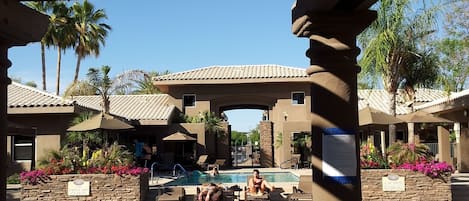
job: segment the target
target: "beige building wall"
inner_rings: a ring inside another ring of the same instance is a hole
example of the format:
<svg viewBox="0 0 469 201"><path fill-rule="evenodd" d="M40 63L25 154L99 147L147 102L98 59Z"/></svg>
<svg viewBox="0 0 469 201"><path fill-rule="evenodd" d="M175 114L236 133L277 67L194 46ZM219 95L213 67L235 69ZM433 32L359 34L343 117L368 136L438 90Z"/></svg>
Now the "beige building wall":
<svg viewBox="0 0 469 201"><path fill-rule="evenodd" d="M37 161L45 157L50 150L59 150L61 146L61 142L64 138L66 131L75 115L74 113L67 113L65 114L9 114L8 119L13 122L17 123L23 126L30 128L36 128L36 137L34 141L34 152L35 163L37 166ZM31 162L23 161L14 161L11 155L12 145L12 138L8 137L7 151L10 157L9 160L10 162L9 167L12 167L12 172L19 172L23 170L29 170L31 166Z"/></svg>
<svg viewBox="0 0 469 201"><path fill-rule="evenodd" d="M47 156L48 153L52 150L60 150L61 140L61 139L60 135L38 135L35 140L36 144L35 148L36 157L35 155L36 161L37 161L42 159Z"/></svg>
<svg viewBox="0 0 469 201"><path fill-rule="evenodd" d="M224 110L235 109L262 109L268 111L269 120L273 122L273 142L275 142L279 133L283 133L283 144L278 148L274 148L274 161L277 167L282 162L291 158L290 147L291 141L290 137L292 132L303 132L301 131L311 132L311 115L310 117L311 105L310 84L301 82L290 82L288 83L264 83L242 84L193 85L173 85L169 86L168 94L173 97L172 102L180 111L184 111L189 116L193 116L205 111L211 111L218 115ZM184 94L192 94L196 96L196 102L195 107L182 107L182 99ZM292 104L292 92L304 92L305 96L304 104ZM210 139L206 139L206 145L211 144ZM207 145L207 151L212 152L211 147Z"/></svg>

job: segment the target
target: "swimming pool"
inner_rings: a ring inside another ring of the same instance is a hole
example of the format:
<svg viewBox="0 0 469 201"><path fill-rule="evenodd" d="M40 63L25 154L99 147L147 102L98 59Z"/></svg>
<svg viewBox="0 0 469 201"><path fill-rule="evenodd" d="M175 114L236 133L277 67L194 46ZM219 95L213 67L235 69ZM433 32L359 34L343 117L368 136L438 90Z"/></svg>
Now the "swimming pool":
<svg viewBox="0 0 469 201"><path fill-rule="evenodd" d="M200 185L204 183L247 183L247 177L252 175L252 172L238 173L221 173L220 175L213 177L203 173L196 171L195 170L192 174L187 177L182 177L173 181L169 182L164 185L168 186L195 185ZM295 175L289 172L262 172L261 176L270 182L298 182L299 178Z"/></svg>

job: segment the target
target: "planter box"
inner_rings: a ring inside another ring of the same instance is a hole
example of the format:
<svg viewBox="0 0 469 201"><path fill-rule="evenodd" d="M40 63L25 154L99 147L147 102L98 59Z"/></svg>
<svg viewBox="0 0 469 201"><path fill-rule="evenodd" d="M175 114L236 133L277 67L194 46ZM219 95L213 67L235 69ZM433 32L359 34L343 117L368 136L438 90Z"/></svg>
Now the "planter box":
<svg viewBox="0 0 469 201"><path fill-rule="evenodd" d="M48 179L35 185L27 184L22 184L21 195L21 200L25 201L30 200L46 200L50 201L75 200L115 200L138 201L142 201L145 199L148 189L148 174L144 174L139 176L108 174L72 174L68 175L50 175ZM84 181L85 185L81 185L79 181ZM73 184L73 181L78 181ZM79 184L78 187L74 184ZM87 185L89 181L89 188Z"/></svg>
<svg viewBox="0 0 469 201"><path fill-rule="evenodd" d="M419 172L415 172L410 170L388 169L361 169L362 200L430 200L452 200L451 193L451 189L450 176L445 176L441 178L434 178L434 179ZM402 180L395 180L397 175ZM385 180L383 185L383 176ZM391 181L387 179L391 177ZM404 185L404 189L400 188Z"/></svg>

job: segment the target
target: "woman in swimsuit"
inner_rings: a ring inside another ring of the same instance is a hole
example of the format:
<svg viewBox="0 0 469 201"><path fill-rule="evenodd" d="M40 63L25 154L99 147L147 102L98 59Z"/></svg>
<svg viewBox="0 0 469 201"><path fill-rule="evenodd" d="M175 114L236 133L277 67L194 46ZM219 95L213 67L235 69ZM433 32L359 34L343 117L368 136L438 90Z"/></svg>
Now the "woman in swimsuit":
<svg viewBox="0 0 469 201"><path fill-rule="evenodd" d="M253 177L248 181L249 191L252 193L257 193L259 192L264 193L266 188L267 188L271 191L273 191L274 187L275 186L271 185L259 175L259 170L255 169L253 171Z"/></svg>

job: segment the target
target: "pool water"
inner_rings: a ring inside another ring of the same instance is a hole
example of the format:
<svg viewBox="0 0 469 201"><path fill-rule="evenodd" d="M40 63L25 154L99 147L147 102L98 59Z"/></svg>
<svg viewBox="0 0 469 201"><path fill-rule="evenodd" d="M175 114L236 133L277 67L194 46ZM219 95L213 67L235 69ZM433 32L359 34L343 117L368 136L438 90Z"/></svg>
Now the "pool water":
<svg viewBox="0 0 469 201"><path fill-rule="evenodd" d="M200 185L204 183L247 183L247 178L253 174L251 172L239 173L221 173L214 177L204 173L197 171L193 171L190 175L186 177L182 177L173 181L167 183L166 186L170 186L193 185ZM260 174L264 178L269 182L298 182L299 178L295 175L289 172L264 172Z"/></svg>

